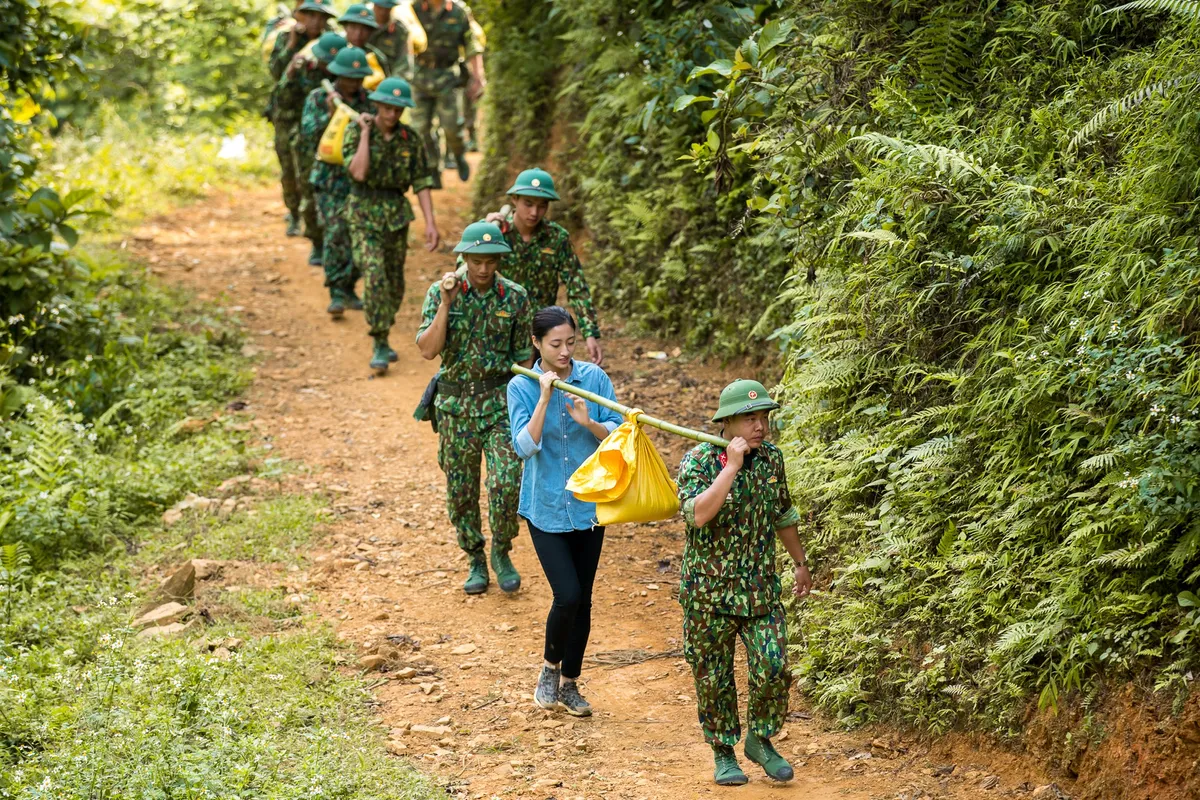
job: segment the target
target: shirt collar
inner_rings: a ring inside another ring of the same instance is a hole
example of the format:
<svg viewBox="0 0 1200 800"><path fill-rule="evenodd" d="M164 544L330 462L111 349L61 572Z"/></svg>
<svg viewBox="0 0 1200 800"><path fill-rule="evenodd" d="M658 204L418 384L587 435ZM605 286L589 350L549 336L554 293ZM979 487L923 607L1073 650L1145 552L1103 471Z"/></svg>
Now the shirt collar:
<svg viewBox="0 0 1200 800"><path fill-rule="evenodd" d="M460 289L465 294L469 292L484 297L492 293L493 291L497 293L500 299L504 299L506 295L506 291L500 277L499 272L494 276L492 286L485 292L479 292L474 286L464 271L461 281Z"/></svg>

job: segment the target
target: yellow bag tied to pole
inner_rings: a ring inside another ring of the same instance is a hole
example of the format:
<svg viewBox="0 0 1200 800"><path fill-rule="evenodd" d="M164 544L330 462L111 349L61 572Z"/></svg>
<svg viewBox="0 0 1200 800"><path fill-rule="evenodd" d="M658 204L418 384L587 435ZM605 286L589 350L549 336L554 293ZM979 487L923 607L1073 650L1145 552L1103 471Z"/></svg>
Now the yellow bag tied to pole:
<svg viewBox="0 0 1200 800"><path fill-rule="evenodd" d="M426 32L416 15L411 2L403 2L393 8L392 16L404 24L409 33L409 47L412 55L419 55L427 49L428 43Z"/></svg>
<svg viewBox="0 0 1200 800"><path fill-rule="evenodd" d="M565 487L583 502L595 502L598 524L641 523L668 519L678 512L677 486L671 478L663 460L636 420L641 410L632 410L626 421L605 438L594 453L579 466Z"/></svg>
<svg viewBox="0 0 1200 800"><path fill-rule="evenodd" d="M350 121L356 116L356 112L346 104L339 102L319 141L316 158L321 162L337 165L344 164L342 148L346 129Z"/></svg>
<svg viewBox="0 0 1200 800"><path fill-rule="evenodd" d="M382 81L386 77L381 65L375 53L367 51L367 63L372 71L371 75L363 79L363 87L368 91L373 91Z"/></svg>
<svg viewBox="0 0 1200 800"><path fill-rule="evenodd" d="M289 16L284 19L279 23L264 37L261 47L261 52L264 63L268 62L273 51L276 41L280 35L284 35L289 34L292 29L297 24L295 20Z"/></svg>

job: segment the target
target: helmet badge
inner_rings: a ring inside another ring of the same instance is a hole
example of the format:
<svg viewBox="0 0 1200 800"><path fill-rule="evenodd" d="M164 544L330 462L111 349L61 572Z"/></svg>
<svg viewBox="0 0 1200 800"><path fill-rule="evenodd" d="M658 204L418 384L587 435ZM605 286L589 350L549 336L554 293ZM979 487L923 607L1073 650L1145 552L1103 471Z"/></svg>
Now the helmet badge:
<svg viewBox="0 0 1200 800"><path fill-rule="evenodd" d="M747 394L748 398L752 400L757 399L758 395L757 391L751 389Z"/></svg>

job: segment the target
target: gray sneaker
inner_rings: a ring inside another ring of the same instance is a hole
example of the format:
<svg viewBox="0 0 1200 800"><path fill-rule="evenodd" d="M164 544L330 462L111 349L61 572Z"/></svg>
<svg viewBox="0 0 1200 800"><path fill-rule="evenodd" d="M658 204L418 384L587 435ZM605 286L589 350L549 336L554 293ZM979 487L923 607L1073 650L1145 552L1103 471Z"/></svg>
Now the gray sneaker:
<svg viewBox="0 0 1200 800"><path fill-rule="evenodd" d="M568 681L559 687L559 701L568 714L578 717L584 717L591 716L592 712L591 706L581 695L578 690L576 681Z"/></svg>
<svg viewBox="0 0 1200 800"><path fill-rule="evenodd" d="M560 707L559 685L560 681L560 669L543 665L534 694L535 703L543 709L552 710Z"/></svg>

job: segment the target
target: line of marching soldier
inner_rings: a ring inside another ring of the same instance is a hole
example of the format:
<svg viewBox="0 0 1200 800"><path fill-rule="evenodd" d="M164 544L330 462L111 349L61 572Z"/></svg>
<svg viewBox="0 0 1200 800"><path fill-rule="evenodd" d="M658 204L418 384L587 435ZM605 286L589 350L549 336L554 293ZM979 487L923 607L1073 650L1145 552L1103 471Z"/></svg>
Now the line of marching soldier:
<svg viewBox="0 0 1200 800"><path fill-rule="evenodd" d="M447 512L468 563L467 595L486 593L493 573L503 593L519 592L522 580L509 555L523 518L554 597L546 623L543 664L533 693L537 705L585 717L593 712L577 684L590 631L592 589L605 536L592 504L577 500L565 488L568 477L621 422L619 414L553 388L556 379L615 401L614 385L604 372L600 330L589 287L567 230L546 218L551 202L560 200L551 174L538 168L522 171L508 193L508 209L467 226L455 248L459 263L426 290L416 344L424 358L442 362L416 413L439 434L438 462L447 477ZM327 0L303 0L271 23L263 47L276 84L269 102L290 236L303 232L313 243L309 262L324 268L331 318L362 309L374 344L369 366L380 375L398 358L388 338L405 291L404 270L414 194L423 218L425 246L433 252L440 244L431 191L441 188L442 164L451 162L464 182L470 177L460 124L474 143L473 105L483 91L482 32L460 0L379 0L371 6L355 3L338 16ZM769 412L779 407L759 382L741 379L724 388L713 422L720 422L729 447L701 444L685 455L677 482L686 531L679 596L684 611L683 650L694 675L700 724L714 754L714 782L727 786L747 783L732 748L741 738L733 654L738 638L746 649L749 693L744 754L777 781L791 780L794 770L770 743L786 719L790 679L780 577L775 573L777 540L794 562L794 593L805 598L812 586L780 450L766 441ZM480 505L483 462L486 466L491 553L487 552ZM541 381L509 375L513 363L531 366ZM443 162L435 132L435 118L448 148ZM555 304L562 286L575 316ZM585 347L589 361L573 358L578 343ZM325 30L335 17L344 33Z"/></svg>

